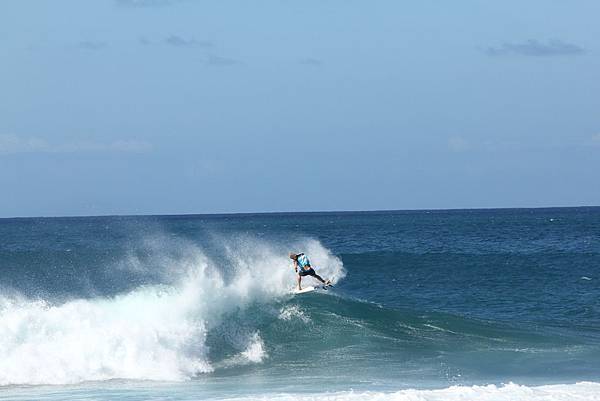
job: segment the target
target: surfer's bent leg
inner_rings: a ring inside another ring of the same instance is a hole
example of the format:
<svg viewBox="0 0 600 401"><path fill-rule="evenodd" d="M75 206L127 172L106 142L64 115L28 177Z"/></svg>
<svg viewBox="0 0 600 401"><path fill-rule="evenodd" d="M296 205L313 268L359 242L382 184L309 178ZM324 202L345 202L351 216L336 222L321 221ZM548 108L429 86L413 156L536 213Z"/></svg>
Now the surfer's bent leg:
<svg viewBox="0 0 600 401"><path fill-rule="evenodd" d="M299 273L297 276L298 290L299 290L303 289L301 287L301 281L302 277Z"/></svg>
<svg viewBox="0 0 600 401"><path fill-rule="evenodd" d="M311 269L309 273L312 277L314 277L320 281L321 283L325 283L326 281L313 270L315 269Z"/></svg>

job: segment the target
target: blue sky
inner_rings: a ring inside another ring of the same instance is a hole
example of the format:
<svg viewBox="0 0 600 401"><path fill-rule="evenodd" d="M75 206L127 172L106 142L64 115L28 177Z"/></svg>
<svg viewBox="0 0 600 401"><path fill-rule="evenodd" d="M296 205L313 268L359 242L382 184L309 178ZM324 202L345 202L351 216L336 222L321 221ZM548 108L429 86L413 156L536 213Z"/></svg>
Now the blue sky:
<svg viewBox="0 0 600 401"><path fill-rule="evenodd" d="M25 216L447 208L600 205L600 1L403 1L275 1L145 0L63 1L3 0L0 7L0 217Z"/></svg>

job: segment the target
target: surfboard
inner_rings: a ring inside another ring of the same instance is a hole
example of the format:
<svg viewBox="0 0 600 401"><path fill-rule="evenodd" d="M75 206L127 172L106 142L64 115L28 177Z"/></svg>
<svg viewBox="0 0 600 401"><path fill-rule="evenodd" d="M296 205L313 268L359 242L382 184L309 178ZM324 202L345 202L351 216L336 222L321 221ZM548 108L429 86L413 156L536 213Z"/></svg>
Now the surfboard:
<svg viewBox="0 0 600 401"><path fill-rule="evenodd" d="M297 287L294 291L295 294L299 294L311 292L316 290L317 289L313 286L307 286L302 289L303 290L298 290Z"/></svg>
<svg viewBox="0 0 600 401"><path fill-rule="evenodd" d="M321 285L319 286L306 286L301 290L294 289L294 294L300 294L305 293L312 292L319 289L326 290L329 288L334 287L331 285Z"/></svg>

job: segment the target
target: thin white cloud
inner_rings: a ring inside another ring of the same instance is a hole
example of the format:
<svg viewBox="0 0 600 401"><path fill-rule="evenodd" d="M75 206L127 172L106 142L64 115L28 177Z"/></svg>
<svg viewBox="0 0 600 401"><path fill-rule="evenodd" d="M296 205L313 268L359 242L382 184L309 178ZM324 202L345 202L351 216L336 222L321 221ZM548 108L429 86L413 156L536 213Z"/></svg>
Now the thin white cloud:
<svg viewBox="0 0 600 401"><path fill-rule="evenodd" d="M145 153L150 151L154 148L149 142L143 141L133 140L127 139L129 140L119 140L115 141L110 144L110 150L122 152Z"/></svg>
<svg viewBox="0 0 600 401"><path fill-rule="evenodd" d="M108 46L107 43L99 41L82 41L77 44L77 46L81 49L95 51L104 49Z"/></svg>
<svg viewBox="0 0 600 401"><path fill-rule="evenodd" d="M309 66L318 67L323 65L323 61L319 59L308 57L309 58L304 58L299 60L299 64Z"/></svg>
<svg viewBox="0 0 600 401"><path fill-rule="evenodd" d="M178 47L195 47L208 48L213 46L213 43L209 41L200 41L193 38L186 38L176 35L171 35L165 39L165 43L171 46Z"/></svg>
<svg viewBox="0 0 600 401"><path fill-rule="evenodd" d="M564 42L560 40L551 40L544 43L537 40L529 40L522 43L504 43L498 47L488 47L485 51L488 55L493 56L514 55L540 57L559 56L568 56L579 55L585 53L585 49L575 44Z"/></svg>
<svg viewBox="0 0 600 401"><path fill-rule="evenodd" d="M461 152L469 150L471 147L469 141L462 137L458 136L455 136L448 139L448 143L447 144L449 149L454 152Z"/></svg>
<svg viewBox="0 0 600 401"><path fill-rule="evenodd" d="M74 141L55 144L49 142L42 138L34 137L24 137L11 134L0 135L0 154L33 153L66 153L89 152L114 152L145 153L151 151L153 148L149 142L130 139L118 140L110 142L84 141Z"/></svg>
<svg viewBox="0 0 600 401"><path fill-rule="evenodd" d="M207 64L213 66L230 66L235 65L241 63L237 60L233 59L214 55L209 55L207 60Z"/></svg>
<svg viewBox="0 0 600 401"><path fill-rule="evenodd" d="M5 154L10 153L33 152L42 152L46 151L49 147L48 143L44 140L40 138L31 137L27 138L21 138L15 135L0 135L0 152Z"/></svg>
<svg viewBox="0 0 600 401"><path fill-rule="evenodd" d="M600 146L600 131L598 134L592 135L591 140L594 145L599 146Z"/></svg>

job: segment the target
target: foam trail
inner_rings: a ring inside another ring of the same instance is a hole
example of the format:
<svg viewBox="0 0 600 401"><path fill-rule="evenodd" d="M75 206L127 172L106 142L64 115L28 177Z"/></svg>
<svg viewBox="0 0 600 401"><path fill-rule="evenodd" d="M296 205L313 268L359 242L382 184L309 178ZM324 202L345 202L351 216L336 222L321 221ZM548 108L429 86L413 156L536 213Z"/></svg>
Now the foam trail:
<svg viewBox="0 0 600 401"><path fill-rule="evenodd" d="M265 244L247 242L227 244L228 264L232 275L225 280L221 266L217 267L200 249L191 247L184 260L170 260L176 267L166 266L166 271L175 272L180 276L169 285L148 285L111 298L76 299L56 306L49 302L0 296L0 385L19 384L63 384L94 380L123 379L168 380L176 381L188 379L197 374L214 370L205 342L208 332L220 324L225 314L256 302L266 302L286 296L294 280L286 254ZM303 245L319 262L323 272L337 278L343 277L343 265L316 241L307 241ZM259 363L268 356L259 333L255 332L245 343L245 348L240 350L240 363Z"/></svg>
<svg viewBox="0 0 600 401"><path fill-rule="evenodd" d="M425 390L409 389L391 393L385 392L349 392L323 393L307 395L288 394L274 395L270 396L266 395L221 399L225 401L349 401L600 401L600 383L588 382L581 382L574 384L548 385L532 387L511 383L501 386L492 385L482 386L453 386L445 389L433 390Z"/></svg>

